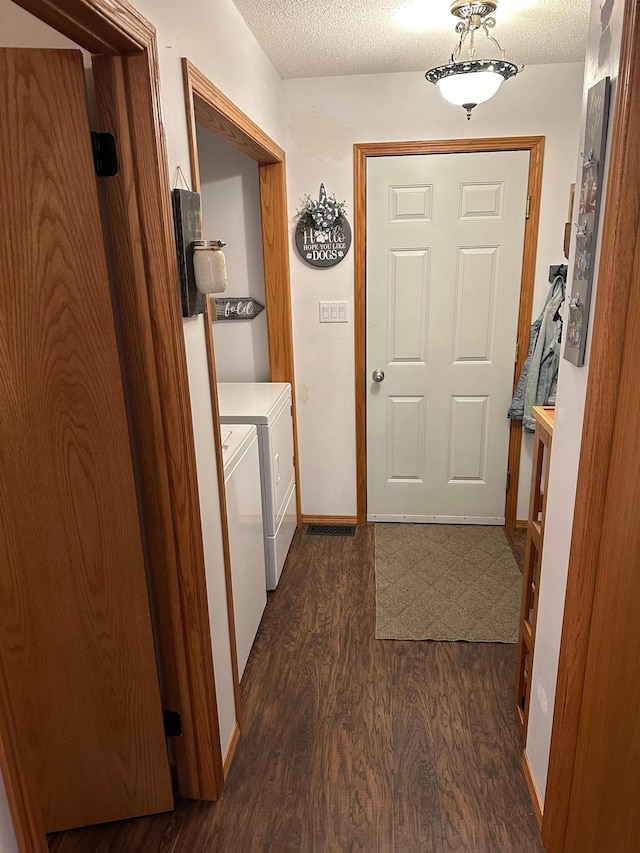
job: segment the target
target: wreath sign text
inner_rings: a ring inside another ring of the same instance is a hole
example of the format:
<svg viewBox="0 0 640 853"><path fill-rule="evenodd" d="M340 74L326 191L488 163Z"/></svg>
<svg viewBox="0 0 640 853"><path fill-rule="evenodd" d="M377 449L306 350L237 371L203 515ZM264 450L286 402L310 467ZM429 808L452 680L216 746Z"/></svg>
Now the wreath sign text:
<svg viewBox="0 0 640 853"><path fill-rule="evenodd" d="M321 184L318 201L306 195L299 217L295 234L296 247L303 260L311 266L322 268L334 266L344 259L351 245L351 230L345 215L345 202L337 202L335 196L327 196L324 184Z"/></svg>

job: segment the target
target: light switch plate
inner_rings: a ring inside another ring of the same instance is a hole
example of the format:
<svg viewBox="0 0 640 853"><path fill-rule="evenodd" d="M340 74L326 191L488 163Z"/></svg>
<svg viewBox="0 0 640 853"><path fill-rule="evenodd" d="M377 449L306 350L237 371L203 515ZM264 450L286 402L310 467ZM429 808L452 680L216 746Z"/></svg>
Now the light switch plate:
<svg viewBox="0 0 640 853"><path fill-rule="evenodd" d="M348 301L319 301L319 319L320 323L349 323L349 305Z"/></svg>

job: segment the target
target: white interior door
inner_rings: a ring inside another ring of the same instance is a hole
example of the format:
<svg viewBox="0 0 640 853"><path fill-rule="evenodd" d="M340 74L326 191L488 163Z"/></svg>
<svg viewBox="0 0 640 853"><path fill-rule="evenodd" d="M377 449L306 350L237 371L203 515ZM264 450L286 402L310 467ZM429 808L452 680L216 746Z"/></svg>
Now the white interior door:
<svg viewBox="0 0 640 853"><path fill-rule="evenodd" d="M369 157L367 168L367 437L368 519L372 520L504 524L509 432L507 413L513 385L529 165L529 151Z"/></svg>

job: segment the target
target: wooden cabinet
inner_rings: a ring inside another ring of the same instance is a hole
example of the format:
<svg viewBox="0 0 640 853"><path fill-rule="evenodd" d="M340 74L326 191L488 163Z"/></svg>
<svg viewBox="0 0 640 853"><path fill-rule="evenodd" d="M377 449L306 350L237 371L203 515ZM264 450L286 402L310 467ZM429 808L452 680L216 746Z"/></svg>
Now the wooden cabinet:
<svg viewBox="0 0 640 853"><path fill-rule="evenodd" d="M554 407L533 407L532 411L536 422L533 457L533 465L525 556L516 677L516 711L524 743L526 739L530 700L531 678L535 642L540 572L543 545L548 481L554 421Z"/></svg>

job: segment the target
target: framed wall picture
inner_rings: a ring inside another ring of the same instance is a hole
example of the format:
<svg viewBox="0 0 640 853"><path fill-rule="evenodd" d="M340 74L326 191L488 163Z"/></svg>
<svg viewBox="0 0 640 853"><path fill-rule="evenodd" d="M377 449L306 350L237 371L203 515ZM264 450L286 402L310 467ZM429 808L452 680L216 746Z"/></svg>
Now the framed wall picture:
<svg viewBox="0 0 640 853"><path fill-rule="evenodd" d="M587 112L580 185L576 189L579 195L578 219L576 226L575 254L572 272L564 358L577 366L582 366L584 362L588 321L593 281L595 271L594 256L596 248L601 201L610 95L610 80L606 76L588 91Z"/></svg>

